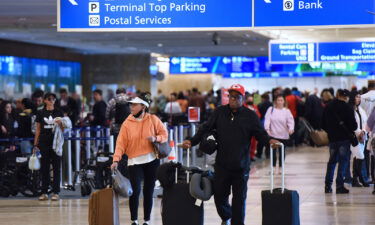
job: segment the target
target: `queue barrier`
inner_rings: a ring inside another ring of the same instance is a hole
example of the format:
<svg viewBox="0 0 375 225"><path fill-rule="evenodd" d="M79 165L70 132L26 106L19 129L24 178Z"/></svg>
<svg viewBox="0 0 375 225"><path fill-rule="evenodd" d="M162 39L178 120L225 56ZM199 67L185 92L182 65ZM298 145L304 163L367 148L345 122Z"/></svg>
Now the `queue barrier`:
<svg viewBox="0 0 375 225"><path fill-rule="evenodd" d="M114 153L114 149L115 143L114 136L110 134L110 129L105 127L86 127L69 129L65 131L65 140L67 143L67 148L66 159L62 159L67 161L67 171L63 171L67 174L67 179L66 183L71 186L73 182L72 150L75 149L75 172L80 171L81 167L81 142L84 142L86 151L85 159L87 160L91 159L92 154L96 155L100 149L104 149L107 145L109 153ZM176 161L183 163L184 148L178 147L189 135L191 137L195 135L197 130L197 124L191 123L187 125L169 126L168 123L164 123L164 124L168 131L169 136L168 140L169 142L173 141L174 143L172 150L175 151ZM35 138L11 138L7 139L0 139L0 142L9 142L14 143L24 141L33 141ZM191 164L193 165L197 165L197 147L192 147L190 152ZM204 159L203 166L208 168L206 154L204 154ZM79 183L79 177L77 177L76 183ZM63 184L62 179L60 184Z"/></svg>

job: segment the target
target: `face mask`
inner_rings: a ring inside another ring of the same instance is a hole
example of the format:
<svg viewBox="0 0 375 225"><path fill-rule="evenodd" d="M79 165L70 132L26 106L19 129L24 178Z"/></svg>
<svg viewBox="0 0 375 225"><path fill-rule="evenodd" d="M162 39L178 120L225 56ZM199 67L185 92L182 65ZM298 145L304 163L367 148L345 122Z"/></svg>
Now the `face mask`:
<svg viewBox="0 0 375 225"><path fill-rule="evenodd" d="M143 114L144 110L139 111L136 115L132 115L136 118L138 118Z"/></svg>
<svg viewBox="0 0 375 225"><path fill-rule="evenodd" d="M247 103L247 105L253 105L253 101L249 101L245 103Z"/></svg>

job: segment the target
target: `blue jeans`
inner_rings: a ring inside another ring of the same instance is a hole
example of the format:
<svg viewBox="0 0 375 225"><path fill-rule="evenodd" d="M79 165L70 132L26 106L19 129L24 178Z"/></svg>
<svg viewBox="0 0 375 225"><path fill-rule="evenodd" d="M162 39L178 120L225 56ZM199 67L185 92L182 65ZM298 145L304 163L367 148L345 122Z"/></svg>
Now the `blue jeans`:
<svg viewBox="0 0 375 225"><path fill-rule="evenodd" d="M327 168L325 180L325 184L328 186L331 186L333 182L334 174L336 165L338 162L338 168L336 182L336 188L339 188L344 186L344 179L346 170L349 165L350 155L350 142L349 140L347 141L342 141L334 142L330 143L329 147L330 155L329 161L327 164Z"/></svg>

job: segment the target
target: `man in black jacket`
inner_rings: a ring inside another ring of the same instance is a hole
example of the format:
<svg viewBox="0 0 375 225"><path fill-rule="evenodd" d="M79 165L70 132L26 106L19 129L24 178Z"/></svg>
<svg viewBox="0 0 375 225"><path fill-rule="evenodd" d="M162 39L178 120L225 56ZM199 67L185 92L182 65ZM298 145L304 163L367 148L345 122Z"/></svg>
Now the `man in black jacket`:
<svg viewBox="0 0 375 225"><path fill-rule="evenodd" d="M90 125L93 126L105 126L106 124L106 116L105 118L107 105L103 100L102 94L102 90L98 89L97 89L93 91L94 95L94 99L95 103L93 107L93 113L92 111L93 117Z"/></svg>
<svg viewBox="0 0 375 225"><path fill-rule="evenodd" d="M213 130L216 130L217 136L218 147L215 166L215 174L214 185L215 195L214 195L217 211L222 220L222 225L244 225L245 213L245 203L247 195L247 182L249 178L250 164L250 157L249 150L251 138L255 136L258 141L274 144L279 143L275 140L269 140L269 137L261 124L257 115L249 109L243 106L245 90L241 85L237 84L230 87L229 92L229 105L221 106L217 108L207 122L199 130L196 135L189 140L185 140L183 144L183 148L189 148L199 143L204 135ZM229 203L229 196L232 188L233 193L232 208Z"/></svg>
<svg viewBox="0 0 375 225"><path fill-rule="evenodd" d="M306 100L305 107L305 115L304 115L306 119L314 129L320 129L321 127L321 123L323 112L323 105L321 100L317 95L317 89L315 89L314 93L308 96Z"/></svg>
<svg viewBox="0 0 375 225"><path fill-rule="evenodd" d="M332 193L332 186L335 168L337 163L339 164L336 181L336 194L346 194L350 191L344 187L344 177L346 169L349 165L351 139L352 133L357 129L357 125L354 114L354 110L347 103L349 99L349 91L340 89L337 94L337 98L335 99L325 108L323 113L322 128L327 132L330 143L330 156L329 161L327 164L327 168L325 180L325 193Z"/></svg>

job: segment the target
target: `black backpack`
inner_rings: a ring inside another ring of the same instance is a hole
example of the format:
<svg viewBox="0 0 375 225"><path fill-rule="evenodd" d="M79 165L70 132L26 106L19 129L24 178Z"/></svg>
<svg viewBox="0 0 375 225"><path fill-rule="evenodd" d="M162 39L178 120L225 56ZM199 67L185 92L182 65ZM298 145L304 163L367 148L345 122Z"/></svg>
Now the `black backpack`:
<svg viewBox="0 0 375 225"><path fill-rule="evenodd" d="M130 115L130 108L129 103L116 103L115 108L115 123L118 124L122 124L126 118Z"/></svg>

